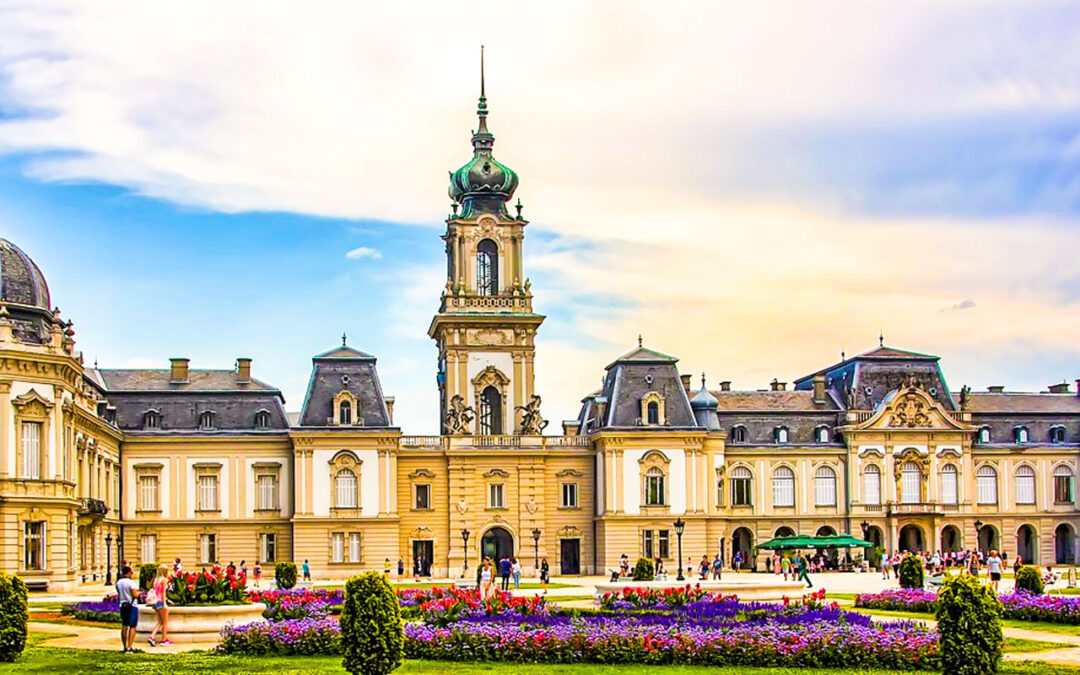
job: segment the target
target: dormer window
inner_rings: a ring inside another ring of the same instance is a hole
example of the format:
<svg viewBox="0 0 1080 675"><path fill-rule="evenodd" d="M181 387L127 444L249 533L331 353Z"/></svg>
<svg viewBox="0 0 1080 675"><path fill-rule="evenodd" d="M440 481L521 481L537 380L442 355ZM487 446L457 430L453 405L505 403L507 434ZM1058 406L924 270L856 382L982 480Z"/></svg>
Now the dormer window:
<svg viewBox="0 0 1080 675"><path fill-rule="evenodd" d="M205 411L199 415L198 428L201 430L209 430L214 428L214 413L210 411Z"/></svg>
<svg viewBox="0 0 1080 675"><path fill-rule="evenodd" d="M264 429L270 427L271 423L271 417L269 412L265 410L259 410L255 415L254 424L256 428Z"/></svg>
<svg viewBox="0 0 1080 675"><path fill-rule="evenodd" d="M1021 426L1014 429L1014 439L1017 444L1025 444L1029 442L1029 429L1025 426Z"/></svg>
<svg viewBox="0 0 1080 675"><path fill-rule="evenodd" d="M984 426L979 429L978 434L978 443L983 444L989 444L991 441L991 432L990 427Z"/></svg>
<svg viewBox="0 0 1080 675"><path fill-rule="evenodd" d="M666 425L665 402L662 396L657 392L653 391L645 394L641 399L640 423L647 425Z"/></svg>
<svg viewBox="0 0 1080 675"><path fill-rule="evenodd" d="M352 406L350 401L343 401L339 403L338 410L338 424L344 426L348 426L352 424Z"/></svg>
<svg viewBox="0 0 1080 675"><path fill-rule="evenodd" d="M659 403L655 401L650 401L647 405L647 423L651 425L659 424Z"/></svg>
<svg viewBox="0 0 1080 675"><path fill-rule="evenodd" d="M747 428L743 425L737 425L731 428L730 439L730 443L747 443Z"/></svg>
<svg viewBox="0 0 1080 675"><path fill-rule="evenodd" d="M155 430L160 429L161 416L159 412L155 410L147 410L143 416L143 428L147 430Z"/></svg>
<svg viewBox="0 0 1080 675"><path fill-rule="evenodd" d="M816 442L821 443L830 443L830 432L829 427L823 425L819 426L815 429L815 436Z"/></svg>
<svg viewBox="0 0 1080 675"><path fill-rule="evenodd" d="M1066 434L1065 427L1059 425L1051 427L1050 432L1050 442L1056 444L1066 443Z"/></svg>
<svg viewBox="0 0 1080 675"><path fill-rule="evenodd" d="M785 444L789 442L789 431L786 426L781 426L774 429L774 439L775 443L780 444Z"/></svg>

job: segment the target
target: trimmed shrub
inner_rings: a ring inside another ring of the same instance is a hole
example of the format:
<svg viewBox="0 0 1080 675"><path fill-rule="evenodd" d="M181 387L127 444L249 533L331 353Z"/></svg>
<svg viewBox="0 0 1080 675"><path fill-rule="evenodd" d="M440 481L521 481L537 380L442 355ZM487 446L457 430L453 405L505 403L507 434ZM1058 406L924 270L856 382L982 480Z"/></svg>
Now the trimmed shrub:
<svg viewBox="0 0 1080 675"><path fill-rule="evenodd" d="M947 577L939 593L936 616L940 638L941 670L950 675L990 675L997 672L1001 660L1003 639L1000 617L1002 607L991 588L980 583L978 579L964 574Z"/></svg>
<svg viewBox="0 0 1080 675"><path fill-rule="evenodd" d="M1042 595L1044 591L1044 587L1040 572L1038 568L1033 566L1022 566L1017 572L1015 576L1015 587L1016 591L1025 591L1035 595Z"/></svg>
<svg viewBox="0 0 1080 675"><path fill-rule="evenodd" d="M633 570L633 581L650 581L654 579L654 564L652 560L643 557L638 559Z"/></svg>
<svg viewBox="0 0 1080 675"><path fill-rule="evenodd" d="M158 563L145 563L139 566L139 578L138 576L140 590L145 591L149 590L155 577L158 566Z"/></svg>
<svg viewBox="0 0 1080 675"><path fill-rule="evenodd" d="M275 565L275 581L278 588L284 590L292 589L295 586L297 578L297 565L293 562L280 562Z"/></svg>
<svg viewBox="0 0 1080 675"><path fill-rule="evenodd" d="M27 589L25 583L17 576L0 572L0 662L13 662L22 652L26 644L28 615L27 606Z"/></svg>
<svg viewBox="0 0 1080 675"><path fill-rule="evenodd" d="M340 618L342 661L344 668L352 674L385 675L402 665L404 652L404 630L397 596L383 575L377 572L368 572L351 578L346 585L345 599Z"/></svg>
<svg viewBox="0 0 1080 675"><path fill-rule="evenodd" d="M899 573L899 580L901 588L911 589L922 588L924 584L924 570L921 561L913 555L909 555L904 557L900 564Z"/></svg>

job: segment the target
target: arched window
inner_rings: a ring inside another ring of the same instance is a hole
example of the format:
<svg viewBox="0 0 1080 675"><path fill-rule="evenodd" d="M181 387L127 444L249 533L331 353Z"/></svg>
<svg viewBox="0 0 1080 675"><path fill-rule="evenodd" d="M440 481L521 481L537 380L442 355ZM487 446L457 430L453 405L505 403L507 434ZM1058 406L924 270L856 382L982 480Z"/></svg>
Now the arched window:
<svg viewBox="0 0 1080 675"><path fill-rule="evenodd" d="M997 495L997 472L992 466L984 465L977 470L977 498L979 504L996 504L998 500Z"/></svg>
<svg viewBox="0 0 1080 675"><path fill-rule="evenodd" d="M791 468L784 466L780 466L774 471L772 480L773 486L773 506L786 506L790 507L795 505L795 474Z"/></svg>
<svg viewBox="0 0 1080 675"><path fill-rule="evenodd" d="M207 411L200 414L198 426L202 430L214 429L214 413Z"/></svg>
<svg viewBox="0 0 1080 675"><path fill-rule="evenodd" d="M940 474L941 486L941 502L945 504L958 504L958 471L956 466L952 464L947 464L942 467Z"/></svg>
<svg viewBox="0 0 1080 675"><path fill-rule="evenodd" d="M155 430L160 428L160 414L155 410L149 410L144 413L143 420L143 428L149 430Z"/></svg>
<svg viewBox="0 0 1080 675"><path fill-rule="evenodd" d="M991 432L990 427L984 426L979 429L978 434L978 443L987 444L991 442Z"/></svg>
<svg viewBox="0 0 1080 675"><path fill-rule="evenodd" d="M1035 471L1030 465L1020 465L1015 472L1016 504L1022 504L1031 505L1036 503Z"/></svg>
<svg viewBox="0 0 1080 675"><path fill-rule="evenodd" d="M748 506L752 505L752 474L750 470L742 465L732 470L730 479L731 485L731 506Z"/></svg>
<svg viewBox="0 0 1080 675"><path fill-rule="evenodd" d="M863 478L863 503L871 505L881 505L881 473L880 468L876 465L869 465L864 469Z"/></svg>
<svg viewBox="0 0 1080 675"><path fill-rule="evenodd" d="M263 410L261 410L256 413L254 423L256 428L266 428L270 426L271 422L270 412Z"/></svg>
<svg viewBox="0 0 1080 675"><path fill-rule="evenodd" d="M500 390L492 384L482 391L480 399L479 426L479 434L484 435L497 435L502 433L502 402Z"/></svg>
<svg viewBox="0 0 1080 675"><path fill-rule="evenodd" d="M358 487L356 474L350 469L342 469L337 472L334 479L335 499L335 506L338 508L356 508L358 503Z"/></svg>
<svg viewBox="0 0 1080 675"><path fill-rule="evenodd" d="M1021 426L1014 429L1014 439L1017 444L1025 444L1029 442L1029 429L1025 426Z"/></svg>
<svg viewBox="0 0 1080 675"><path fill-rule="evenodd" d="M920 467L917 463L908 461L904 463L901 468L901 502L907 504L918 503L922 502L922 472Z"/></svg>
<svg viewBox="0 0 1080 675"><path fill-rule="evenodd" d="M774 439L775 443L780 444L785 444L789 442L789 432L787 428L783 426L774 428Z"/></svg>
<svg viewBox="0 0 1080 675"><path fill-rule="evenodd" d="M1057 444L1066 443L1066 430L1064 426L1057 425L1050 428L1050 439L1051 443Z"/></svg>
<svg viewBox="0 0 1080 675"><path fill-rule="evenodd" d="M484 239L477 245L477 284L478 294L482 296L492 296L498 294L498 246L492 239Z"/></svg>
<svg viewBox="0 0 1080 675"><path fill-rule="evenodd" d="M820 506L836 506L836 476L835 472L831 467L825 466L820 466L815 473L815 505Z"/></svg>
<svg viewBox="0 0 1080 675"><path fill-rule="evenodd" d="M339 403L338 416L338 424L344 426L348 426L352 424L352 405L350 401L342 401Z"/></svg>
<svg viewBox="0 0 1080 675"><path fill-rule="evenodd" d="M741 425L737 425L732 428L730 436L730 443L747 443L747 430L745 426Z"/></svg>
<svg viewBox="0 0 1080 675"><path fill-rule="evenodd" d="M647 405L647 423L651 425L659 424L659 403L655 401L650 401Z"/></svg>
<svg viewBox="0 0 1080 675"><path fill-rule="evenodd" d="M645 506L658 506L666 504L665 478L664 471L658 467L653 467L646 472L644 482Z"/></svg>
<svg viewBox="0 0 1080 675"><path fill-rule="evenodd" d="M1053 471L1054 483L1054 493L1055 503L1060 504L1067 504L1073 502L1073 472L1067 465L1060 465Z"/></svg>
<svg viewBox="0 0 1080 675"><path fill-rule="evenodd" d="M830 443L830 432L829 427L823 425L819 426L815 429L815 434L816 442L821 443Z"/></svg>

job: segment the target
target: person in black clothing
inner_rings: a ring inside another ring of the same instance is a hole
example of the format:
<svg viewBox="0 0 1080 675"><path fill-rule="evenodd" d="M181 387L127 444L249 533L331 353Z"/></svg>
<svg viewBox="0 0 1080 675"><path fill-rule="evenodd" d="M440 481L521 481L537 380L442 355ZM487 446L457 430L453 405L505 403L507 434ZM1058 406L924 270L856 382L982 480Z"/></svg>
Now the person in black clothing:
<svg viewBox="0 0 1080 675"><path fill-rule="evenodd" d="M503 557L500 561L501 589L508 592L510 584L511 569L512 565L510 560L506 557Z"/></svg>
<svg viewBox="0 0 1080 675"><path fill-rule="evenodd" d="M547 585L549 581L549 575L550 569L549 564L546 558L544 558L541 563L540 572L540 579L543 589L543 594L547 594Z"/></svg>

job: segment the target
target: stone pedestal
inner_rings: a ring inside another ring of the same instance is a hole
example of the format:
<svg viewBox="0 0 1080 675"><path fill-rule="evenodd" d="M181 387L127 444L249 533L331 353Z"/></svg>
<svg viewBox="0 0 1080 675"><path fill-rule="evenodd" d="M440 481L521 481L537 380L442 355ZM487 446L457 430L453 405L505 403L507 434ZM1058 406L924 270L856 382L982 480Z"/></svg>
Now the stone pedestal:
<svg viewBox="0 0 1080 675"><path fill-rule="evenodd" d="M261 616L266 607L262 602L238 605L171 606L167 608L168 638L175 643L218 643L221 629L228 623L240 625L267 621ZM145 643L157 620L155 612L151 607L139 604L139 623L137 629L137 642Z"/></svg>

